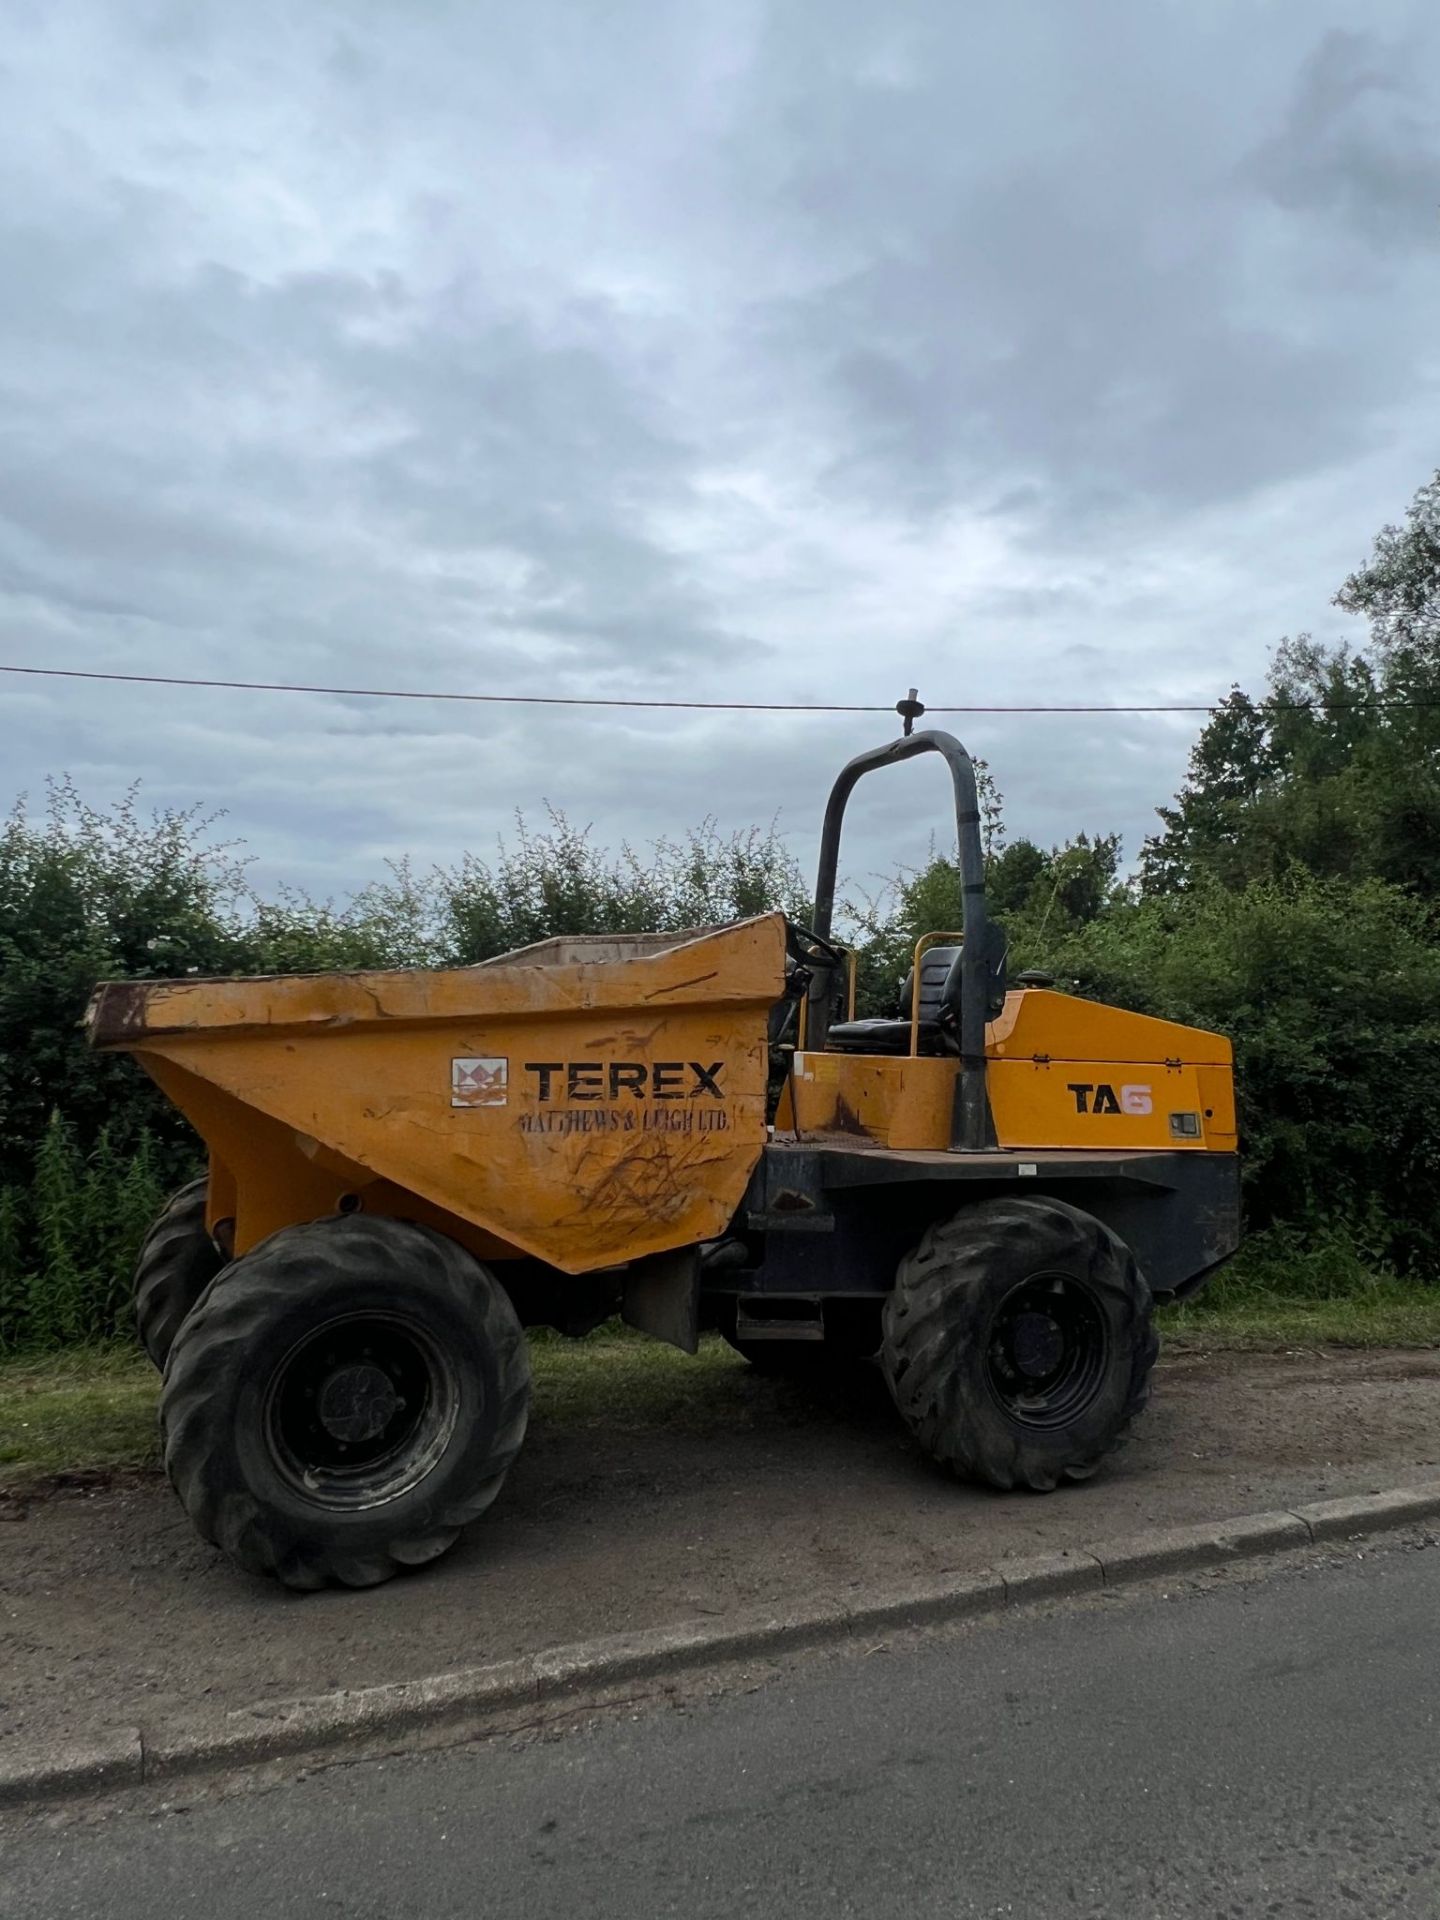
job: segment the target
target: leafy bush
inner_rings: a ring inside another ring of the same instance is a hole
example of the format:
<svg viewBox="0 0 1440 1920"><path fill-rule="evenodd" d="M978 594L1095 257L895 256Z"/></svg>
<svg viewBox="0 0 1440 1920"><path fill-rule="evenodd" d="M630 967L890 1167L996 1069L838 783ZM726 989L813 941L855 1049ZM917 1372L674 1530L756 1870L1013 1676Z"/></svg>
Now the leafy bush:
<svg viewBox="0 0 1440 1920"><path fill-rule="evenodd" d="M1256 1230L1283 1223L1309 1231L1343 1230L1363 1260L1432 1274L1440 1257L1440 1144L1435 1131L1435 1087L1440 1084L1440 959L1427 906L1379 880L1350 885L1297 872L1287 881L1258 881L1234 891L1207 881L1180 895L1129 903L1055 944L1047 961L1095 997L1224 1033L1234 1041L1248 1218Z"/></svg>
<svg viewBox="0 0 1440 1920"><path fill-rule="evenodd" d="M1323 1301L1359 1298L1380 1293L1396 1285L1394 1271L1381 1259L1367 1259L1353 1237L1345 1230L1322 1225L1308 1233L1284 1225L1258 1230L1249 1236L1238 1254L1213 1280L1202 1297L1218 1311L1229 1305L1256 1300Z"/></svg>
<svg viewBox="0 0 1440 1920"><path fill-rule="evenodd" d="M141 1242L167 1194L169 1183L159 1170L157 1152L146 1135L129 1152L117 1152L104 1128L88 1154L82 1153L68 1124L55 1114L42 1138L30 1182L0 1187L0 1351L98 1342L130 1331L130 1278Z"/></svg>
<svg viewBox="0 0 1440 1920"><path fill-rule="evenodd" d="M101 978L225 972L246 965L247 954L225 909L242 891L242 870L231 849L214 843L199 809L142 814L133 791L107 813L88 807L67 781L53 787L46 817L36 822L19 806L0 830L0 1185L27 1183L52 1113L58 1110L86 1149L106 1130L117 1152L137 1148L142 1138L150 1138L161 1161L177 1171L194 1157L193 1136L131 1062L88 1050L78 1026L93 985Z"/></svg>
<svg viewBox="0 0 1440 1920"><path fill-rule="evenodd" d="M551 810L547 829L537 834L517 815L515 846L500 845L494 865L468 855L457 869L436 873L430 885L438 906L435 948L453 963L474 963L561 933L670 931L724 923L778 907L805 918L808 898L796 862L774 826L722 835L711 820L677 840L658 838L644 857L626 845L615 856L595 846L588 829L575 829L562 813ZM386 894L380 889L360 898L369 911Z"/></svg>

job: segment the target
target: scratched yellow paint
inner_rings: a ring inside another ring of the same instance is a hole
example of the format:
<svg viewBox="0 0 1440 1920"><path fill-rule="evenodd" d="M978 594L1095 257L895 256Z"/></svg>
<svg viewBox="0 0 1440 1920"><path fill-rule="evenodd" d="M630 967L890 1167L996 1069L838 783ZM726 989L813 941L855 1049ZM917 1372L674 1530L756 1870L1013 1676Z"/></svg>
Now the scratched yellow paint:
<svg viewBox="0 0 1440 1920"><path fill-rule="evenodd" d="M97 1044L127 1046L202 1134L212 1154L211 1218L234 1217L237 1253L279 1227L352 1205L434 1221L490 1257L528 1253L575 1274L719 1234L730 1222L765 1139L768 1013L784 985L784 920L777 913L626 960L557 963L546 954L470 969L189 982L101 989L90 1016Z"/></svg>

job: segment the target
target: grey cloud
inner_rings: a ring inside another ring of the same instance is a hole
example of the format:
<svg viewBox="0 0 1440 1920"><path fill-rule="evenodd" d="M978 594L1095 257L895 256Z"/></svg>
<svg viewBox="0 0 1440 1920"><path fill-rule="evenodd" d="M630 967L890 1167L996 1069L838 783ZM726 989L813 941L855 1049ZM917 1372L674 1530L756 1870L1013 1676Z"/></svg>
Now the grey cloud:
<svg viewBox="0 0 1440 1920"><path fill-rule="evenodd" d="M58 598L77 572L130 580L137 610L173 615L188 582L203 590L218 569L246 575L246 597L271 580L256 618L273 619L284 599L286 628L303 631L326 575L353 566L353 554L327 552L323 531L338 496L360 510L397 552L456 554L499 551L515 560L524 576L502 597L469 588L475 633L496 636L502 654L515 630L548 634L583 653L612 648L661 664L703 642L744 648L742 639L716 626L679 565L642 533L647 500L685 489L686 451L649 423L646 405L599 345L539 342L518 320L415 303L392 274L373 281L336 273L288 276L268 288L213 266L203 269L183 300L135 295L129 318L138 345L131 371L145 369L212 423L207 440L178 447L161 422L153 436L169 443L161 460L99 423L80 440L56 447L39 431L0 474L0 513L52 556ZM308 383L317 443L299 448L285 409L296 388ZM363 329L400 322L398 338L380 343ZM353 434L379 437L380 446L346 453ZM436 589L453 598L462 591L452 579Z"/></svg>
<svg viewBox="0 0 1440 1920"><path fill-rule="evenodd" d="M1303 66L1280 132L1259 145L1243 171L1286 211L1338 216L1376 251L1421 245L1433 253L1440 202L1440 121L1419 77L1434 50L1381 41L1373 35L1337 30L1326 34Z"/></svg>
<svg viewBox="0 0 1440 1920"><path fill-rule="evenodd" d="M1142 146L1115 139L1088 173L1059 156L946 193L944 176L928 191L929 150L917 142L888 242L861 268L771 310L767 329L789 365L816 364L832 383L836 413L856 424L831 472L837 485L902 499L920 513L983 493L999 474L1022 486L1041 474L1049 496L1042 534L1053 540L1057 521L1103 519L1139 501L1185 509L1349 458L1372 436L1397 379L1393 357L1361 350L1344 309L1324 315L1279 258L1264 308L1253 297L1253 250L1265 240L1243 200L1176 172L1156 180ZM1321 180L1329 189L1365 170L1331 154ZM1425 347L1414 333L1404 344L1413 365Z"/></svg>

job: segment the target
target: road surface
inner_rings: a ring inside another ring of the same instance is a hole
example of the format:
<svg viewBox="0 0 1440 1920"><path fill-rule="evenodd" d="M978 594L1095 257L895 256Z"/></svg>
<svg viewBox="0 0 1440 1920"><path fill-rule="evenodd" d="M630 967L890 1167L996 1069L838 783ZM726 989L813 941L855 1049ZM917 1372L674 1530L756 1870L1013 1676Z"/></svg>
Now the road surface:
<svg viewBox="0 0 1440 1920"><path fill-rule="evenodd" d="M337 1914L347 1920L612 1919L749 1915L815 1917L1103 1916L1107 1919L1440 1915L1440 1551L1394 1548L1243 1584L1131 1594L1003 1620L938 1640L803 1663L755 1691L601 1716L562 1734L344 1768L172 1812L13 1820L0 1831L0 1912L6 1920L297 1920Z"/></svg>

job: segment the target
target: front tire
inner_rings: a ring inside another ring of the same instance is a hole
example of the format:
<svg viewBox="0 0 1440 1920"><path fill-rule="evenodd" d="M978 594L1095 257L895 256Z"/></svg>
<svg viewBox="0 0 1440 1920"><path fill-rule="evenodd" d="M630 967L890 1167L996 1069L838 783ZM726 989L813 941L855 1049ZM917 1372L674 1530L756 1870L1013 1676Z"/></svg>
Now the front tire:
<svg viewBox="0 0 1440 1920"><path fill-rule="evenodd" d="M1062 1480L1087 1479L1146 1403L1158 1344L1152 1325L1150 1293L1127 1246L1098 1220L1057 1199L1003 1199L979 1203L932 1227L901 1265L884 1313L883 1369L898 1409L919 1444L934 1458L966 1476L1003 1488L1053 1489Z"/></svg>
<svg viewBox="0 0 1440 1920"><path fill-rule="evenodd" d="M178 1330L214 1277L225 1264L225 1255L206 1228L208 1179L202 1176L173 1194L147 1233L137 1261L134 1280L134 1305L138 1335L148 1356L162 1373Z"/></svg>
<svg viewBox="0 0 1440 1920"><path fill-rule="evenodd" d="M171 1350L160 1414L166 1471L199 1532L243 1567L299 1589L372 1585L439 1556L495 1498L524 1438L531 1375L524 1333L508 1297L495 1278L455 1242L427 1228L382 1218L349 1217L282 1229L229 1266L184 1323Z"/></svg>

